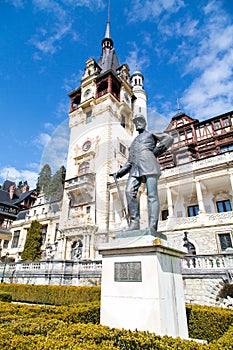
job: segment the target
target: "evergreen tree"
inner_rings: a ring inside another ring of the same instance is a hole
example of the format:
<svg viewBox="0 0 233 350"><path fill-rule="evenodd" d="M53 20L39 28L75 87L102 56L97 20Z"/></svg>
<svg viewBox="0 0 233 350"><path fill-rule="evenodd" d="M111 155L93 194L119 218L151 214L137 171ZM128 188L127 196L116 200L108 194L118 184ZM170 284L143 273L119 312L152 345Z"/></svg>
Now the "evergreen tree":
<svg viewBox="0 0 233 350"><path fill-rule="evenodd" d="M39 174L39 175L36 187L37 191L39 192L43 191L46 195L48 192L48 191L51 179L51 169L49 165L47 164L45 164L42 168Z"/></svg>
<svg viewBox="0 0 233 350"><path fill-rule="evenodd" d="M48 194L58 199L59 199L62 197L64 185L65 179L66 170L64 166L61 166L59 170L53 175L51 180L49 186L47 193Z"/></svg>
<svg viewBox="0 0 233 350"><path fill-rule="evenodd" d="M31 225L28 231L25 244L24 249L21 256L23 260L28 261L32 261L39 260L41 257L41 250L42 240L41 227L42 225L38 222L40 221L34 220L36 221L32 221Z"/></svg>

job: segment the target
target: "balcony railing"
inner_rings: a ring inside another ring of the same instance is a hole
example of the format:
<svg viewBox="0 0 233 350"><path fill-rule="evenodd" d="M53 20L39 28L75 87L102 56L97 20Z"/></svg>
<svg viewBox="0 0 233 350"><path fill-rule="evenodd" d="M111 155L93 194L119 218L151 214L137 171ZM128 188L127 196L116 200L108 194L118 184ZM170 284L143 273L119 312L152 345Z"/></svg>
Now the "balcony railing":
<svg viewBox="0 0 233 350"><path fill-rule="evenodd" d="M65 185L66 183L66 188L69 187L71 187L75 185L80 185L86 183L92 183L92 185L95 181L95 173L85 173L87 174L80 175L76 177L66 180Z"/></svg>
<svg viewBox="0 0 233 350"><path fill-rule="evenodd" d="M33 280L35 284L37 278L46 278L46 276L59 276L62 278L65 276L69 276L69 278L101 278L102 266L101 260L90 261L52 260L47 261L7 263L6 265L5 276L6 282L10 281L14 278L29 278ZM224 254L200 255L186 255L182 260L182 270L183 278L210 278L214 276L220 276L224 279L227 279L229 283L232 283L233 277L233 253ZM4 263L0 263L0 276L2 275L4 267ZM62 279L59 282L61 284Z"/></svg>
<svg viewBox="0 0 233 350"><path fill-rule="evenodd" d="M232 224L233 220L233 211L228 211L230 212L214 213L203 213L200 215L195 216L191 217L182 217L178 218L174 217L171 217L166 220L163 221L159 221L159 230L164 231L170 230L172 228L177 230L181 229L195 228L209 226L218 226L222 224Z"/></svg>
<svg viewBox="0 0 233 350"><path fill-rule="evenodd" d="M230 254L226 254L198 255L186 255L183 260L183 269L201 269L203 270L228 269L233 272L233 253L228 253Z"/></svg>

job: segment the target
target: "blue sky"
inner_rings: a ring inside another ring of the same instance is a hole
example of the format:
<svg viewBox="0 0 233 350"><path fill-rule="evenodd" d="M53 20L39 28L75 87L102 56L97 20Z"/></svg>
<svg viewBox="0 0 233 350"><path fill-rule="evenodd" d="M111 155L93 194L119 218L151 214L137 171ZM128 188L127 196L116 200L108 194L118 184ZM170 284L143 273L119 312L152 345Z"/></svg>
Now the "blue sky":
<svg viewBox="0 0 233 350"><path fill-rule="evenodd" d="M1 155L0 160L0 184L7 178L14 181L27 180L32 189L35 185L41 165L48 162L54 173L65 162L68 145L68 119L69 99L66 94L78 87L88 58L99 59L101 52L101 42L104 37L108 12L106 0L0 0L0 111L1 115L0 138ZM132 71L139 70L144 74L144 87L148 94L149 128L158 129L165 128L173 115L177 112L177 97L182 111L194 118L201 120L233 110L233 0L111 0L111 35L120 64L127 63Z"/></svg>

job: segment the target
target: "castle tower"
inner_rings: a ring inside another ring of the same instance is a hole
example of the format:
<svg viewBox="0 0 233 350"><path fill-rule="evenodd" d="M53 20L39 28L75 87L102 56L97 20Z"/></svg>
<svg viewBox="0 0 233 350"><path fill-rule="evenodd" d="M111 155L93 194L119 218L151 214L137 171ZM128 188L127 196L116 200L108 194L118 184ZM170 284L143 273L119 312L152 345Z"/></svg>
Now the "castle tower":
<svg viewBox="0 0 233 350"><path fill-rule="evenodd" d="M133 130L133 101L137 100L130 83L129 68L127 64L120 65L110 35L110 21L108 17L105 37L102 41L102 53L97 63L92 57L87 60L83 77L78 88L68 94L70 101L69 123L70 135L65 185L60 222L60 229L61 235L57 252L62 252L58 258L69 259L74 256L78 244L82 251L82 259L92 259L96 258L95 246L97 242L108 240L109 230L116 228L113 223L118 220L118 226L124 225L122 218L122 211L113 179L109 175L126 162L128 155L128 148L132 140ZM144 94L136 92L138 96Z"/></svg>
<svg viewBox="0 0 233 350"><path fill-rule="evenodd" d="M144 78L140 71L135 71L132 75L130 79L131 87L132 87L132 91L134 95L133 104L133 111L134 115L137 114L143 114L147 121L147 98L148 100L147 94L144 89L144 84L143 86Z"/></svg>

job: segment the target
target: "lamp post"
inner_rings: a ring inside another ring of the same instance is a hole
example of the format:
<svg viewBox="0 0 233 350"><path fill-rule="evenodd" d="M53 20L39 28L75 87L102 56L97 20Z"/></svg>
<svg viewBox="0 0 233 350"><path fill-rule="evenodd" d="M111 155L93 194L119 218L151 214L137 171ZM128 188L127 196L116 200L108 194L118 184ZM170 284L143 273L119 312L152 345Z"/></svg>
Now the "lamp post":
<svg viewBox="0 0 233 350"><path fill-rule="evenodd" d="M7 251L5 258L4 266L2 275L1 282L2 284L4 282L5 272L7 262L9 254Z"/></svg>

